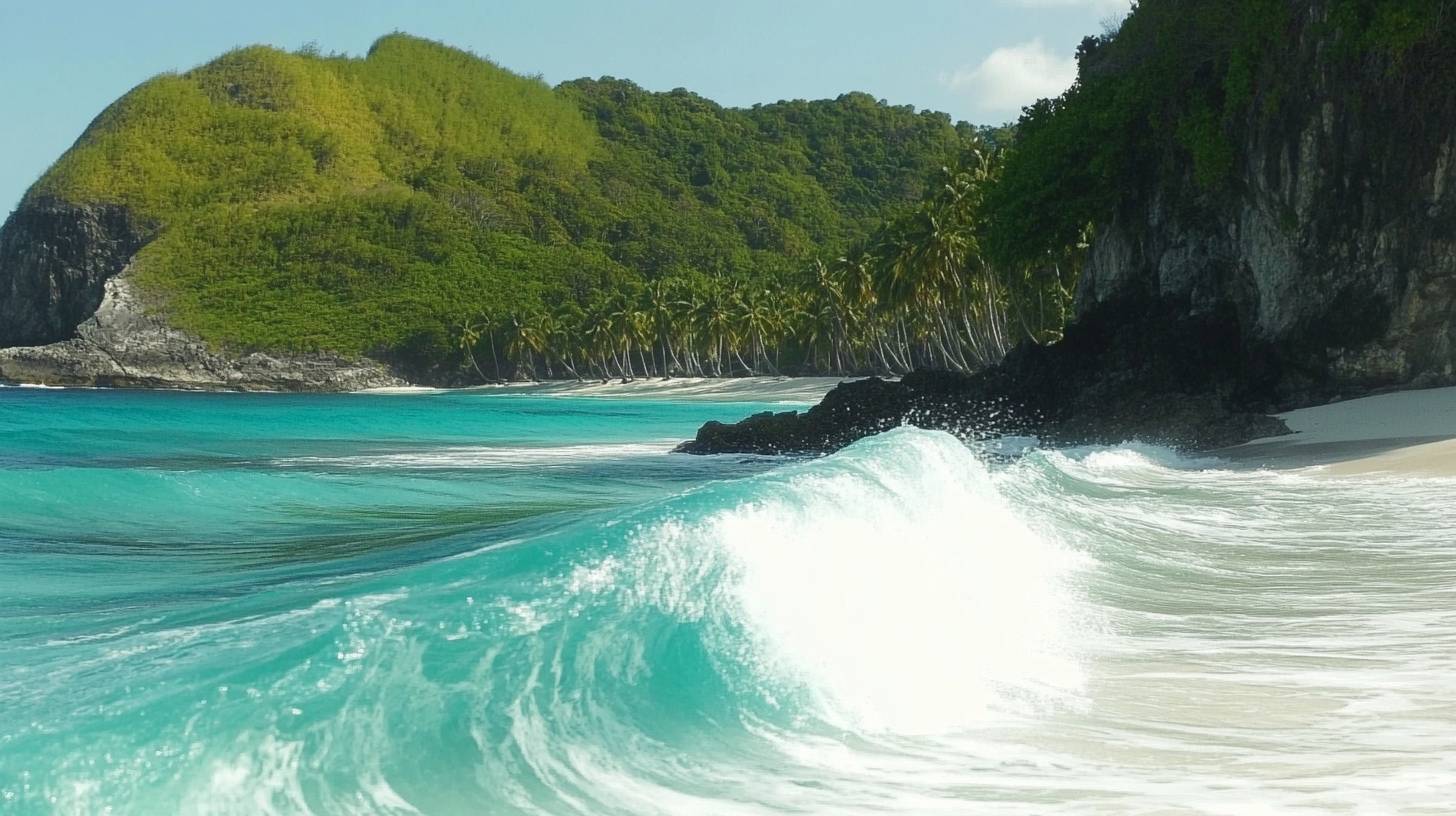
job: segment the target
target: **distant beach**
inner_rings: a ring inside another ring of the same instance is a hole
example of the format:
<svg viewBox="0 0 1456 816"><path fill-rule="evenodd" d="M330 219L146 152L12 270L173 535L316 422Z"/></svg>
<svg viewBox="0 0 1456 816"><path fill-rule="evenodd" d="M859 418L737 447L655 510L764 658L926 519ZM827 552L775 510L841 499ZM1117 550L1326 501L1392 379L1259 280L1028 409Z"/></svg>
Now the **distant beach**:
<svg viewBox="0 0 1456 816"><path fill-rule="evenodd" d="M1257 440L1216 453L1237 463L1282 469L1316 467L1332 475L1387 475L1456 477L1456 387L1433 389L1395 392L1293 411L1280 415L1294 434Z"/></svg>
<svg viewBox="0 0 1456 816"><path fill-rule="evenodd" d="M528 394L642 399L661 398L667 399L729 401L737 399L791 405L815 403L840 382L856 378L824 377L744 377L740 378L645 378L632 380L519 382L480 386L463 389L442 389L410 386L406 387L370 389L358 393L379 394L415 394L439 391Z"/></svg>

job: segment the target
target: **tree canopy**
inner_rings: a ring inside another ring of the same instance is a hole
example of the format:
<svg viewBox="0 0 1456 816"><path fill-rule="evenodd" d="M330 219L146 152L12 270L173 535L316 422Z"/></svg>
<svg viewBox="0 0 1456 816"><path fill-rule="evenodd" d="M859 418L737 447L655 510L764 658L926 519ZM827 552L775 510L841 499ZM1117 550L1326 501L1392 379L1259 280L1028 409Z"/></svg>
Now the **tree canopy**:
<svg viewBox="0 0 1456 816"><path fill-rule="evenodd" d="M699 277L769 290L780 288L815 257L830 256L922 198L928 179L974 141L975 131L940 114L887 105L862 94L730 109L684 90L656 94L619 79L578 80L553 88L464 51L399 33L381 38L363 58L243 47L189 72L156 76L108 107L27 195L126 205L150 233L134 267L138 282L176 325L230 349L327 350L438 362L458 353L457 328L474 316L586 303L594 294L646 286L668 277Z"/></svg>
<svg viewBox="0 0 1456 816"><path fill-rule="evenodd" d="M1278 115L1292 81L1290 61L1299 48L1291 41L1298 14L1318 15L1315 30L1328 34L1333 59L1347 63L1362 61L1393 71L1415 52L1424 51L1425 66L1409 73L1446 87L1456 79L1456 4L1449 0L1331 0L1315 3L1286 0L1136 0L1130 14L1114 29L1084 39L1077 53L1078 79L1065 94L1027 106L1016 128L1015 144L986 209L991 220L989 254L999 263L1030 263L1075 241L1092 222L1105 223L1128 197L1144 195L1153 186L1172 187L1191 176L1200 201L1177 203L1221 207L1237 194L1241 139L1251 123Z"/></svg>

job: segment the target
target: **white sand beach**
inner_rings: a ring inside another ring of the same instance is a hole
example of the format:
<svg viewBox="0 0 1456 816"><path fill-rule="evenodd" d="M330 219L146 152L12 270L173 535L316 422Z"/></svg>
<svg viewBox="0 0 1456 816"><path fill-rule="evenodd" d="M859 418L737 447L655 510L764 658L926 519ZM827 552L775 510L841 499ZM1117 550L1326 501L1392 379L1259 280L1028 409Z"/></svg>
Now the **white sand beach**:
<svg viewBox="0 0 1456 816"><path fill-rule="evenodd" d="M1360 475L1387 474L1456 477L1456 387L1395 392L1293 411L1280 415L1294 434L1258 440L1216 452L1223 457L1244 465L1285 469L1314 468L1331 475Z"/></svg>
<svg viewBox="0 0 1456 816"><path fill-rule="evenodd" d="M761 402L798 406L816 403L830 390L843 381L856 378L822 377L744 377L740 378L646 378L627 381L555 381L538 383L522 382L450 390L456 393L504 393L642 399L660 398L664 399ZM392 388L368 389L357 393L376 394L416 394L448 390L414 386Z"/></svg>

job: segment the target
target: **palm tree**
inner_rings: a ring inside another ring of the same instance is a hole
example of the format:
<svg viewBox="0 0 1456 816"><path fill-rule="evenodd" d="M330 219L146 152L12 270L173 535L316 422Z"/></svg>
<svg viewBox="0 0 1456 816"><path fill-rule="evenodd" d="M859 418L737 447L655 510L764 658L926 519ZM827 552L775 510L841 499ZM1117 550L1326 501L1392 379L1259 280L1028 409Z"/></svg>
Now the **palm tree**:
<svg viewBox="0 0 1456 816"><path fill-rule="evenodd" d="M496 352L493 328L494 320L488 315L482 314L476 317L469 317L462 321L457 331L457 344L482 382L500 382L500 368ZM483 338L488 340L496 376L494 378L486 376L481 369L475 355L475 350Z"/></svg>
<svg viewBox="0 0 1456 816"><path fill-rule="evenodd" d="M791 278L710 276L691 271L602 291L585 300L565 299L549 311L538 306L502 316L480 315L461 323L455 340L477 376L488 381L475 355L481 342L488 340L497 380L505 371L496 350L497 334L502 338L511 376L532 376L542 364L548 377L560 372L612 377L749 374L795 370L831 373L905 373L919 365L971 370L997 361L1013 343L1026 338L1039 343L1056 341L1068 316L1074 280L1085 256L1087 239L1028 264L996 266L981 251L988 235L987 193L998 180L1003 154L975 148L935 175L922 201L829 261L813 260Z"/></svg>
<svg viewBox="0 0 1456 816"><path fill-rule="evenodd" d="M678 280L664 278L653 282L644 288L642 301L638 309L645 317L648 332L657 346L658 372L664 379L670 377L674 369L681 370L682 366L673 350L672 335L680 330L679 321L682 313L679 307L679 289L681 284ZM670 366L669 357L673 358Z"/></svg>
<svg viewBox="0 0 1456 816"><path fill-rule="evenodd" d="M514 377L536 380L537 375L535 363L537 356L545 349L545 335L541 327L544 313L536 310L510 313L504 324L506 356L515 363Z"/></svg>
<svg viewBox="0 0 1456 816"><path fill-rule="evenodd" d="M719 279L711 279L701 292L694 319L700 330L703 342L713 364L713 376L723 376L727 350L734 333L734 318L731 301L725 286Z"/></svg>
<svg viewBox="0 0 1456 816"><path fill-rule="evenodd" d="M588 306L585 312L581 330L581 334L586 352L586 356L592 363L600 377L605 380L612 376L607 356L614 346L612 325L608 315L608 307L605 297L599 297Z"/></svg>
<svg viewBox="0 0 1456 816"><path fill-rule="evenodd" d="M779 373L776 366L769 362L767 350L768 341L774 338L776 347L781 344L777 335L783 324L776 310L770 306L771 294L764 290L752 290L740 295L738 300L740 335L749 342L751 355L755 364L760 364L775 374ZM756 366L748 365L750 375L756 373Z"/></svg>
<svg viewBox="0 0 1456 816"><path fill-rule="evenodd" d="M547 346L572 376L578 380L584 379L575 364L579 356L589 360L590 356L586 349L583 337L583 328L586 317L585 312L574 302L564 301L556 308L551 321L551 329L547 337Z"/></svg>
<svg viewBox="0 0 1456 816"><path fill-rule="evenodd" d="M482 381L487 380L477 363L474 353L474 349L481 339L481 330L477 323L471 318L466 318L459 327L457 331L457 345L466 356L470 364Z"/></svg>

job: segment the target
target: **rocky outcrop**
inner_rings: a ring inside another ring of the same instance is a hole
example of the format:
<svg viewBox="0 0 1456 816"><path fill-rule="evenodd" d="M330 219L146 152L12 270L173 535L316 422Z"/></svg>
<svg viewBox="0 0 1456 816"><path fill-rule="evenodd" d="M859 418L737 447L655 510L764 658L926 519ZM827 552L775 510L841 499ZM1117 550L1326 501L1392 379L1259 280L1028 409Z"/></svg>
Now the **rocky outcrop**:
<svg viewBox="0 0 1456 816"><path fill-rule="evenodd" d="M1136 438L1192 449L1217 448L1283 430L1264 414L1388 389L1456 384L1456 91L1456 48L1448 36L1434 36L1400 54L1340 47L1330 0L1294 1L1288 39L1280 41L1235 145L1235 180L1225 189L1204 189L1190 164L1128 182L1121 203L1098 232L1078 287L1075 318L1062 341L1049 347L1019 347L1000 364L976 376L922 375L900 383L845 384L805 414L760 415L735 425L710 424L679 449L695 453L824 451L903 422L954 430L968 436L1029 432L1054 443L1115 442ZM1094 64L1082 70L1117 71L1116 66Z"/></svg>
<svg viewBox="0 0 1456 816"><path fill-rule="evenodd" d="M1286 80L1266 83L1241 129L1236 193L1212 195L1198 188L1191 173L1162 178L1131 196L1097 236L1078 291L1078 314L1130 297L1162 299L1187 315L1229 314L1253 366L1274 371L1269 398L1282 407L1294 407L1382 388L1456 383L1456 98L1452 48L1444 37L1394 58L1378 49L1359 57L1335 46L1328 0L1304 0L1270 73Z"/></svg>
<svg viewBox="0 0 1456 816"><path fill-rule="evenodd" d="M1259 399L1269 383L1246 367L1236 323L1226 314L1188 316L1168 302L1126 300L1094 307L1055 346L1020 345L999 365L975 375L918 371L895 383L872 378L840 385L806 413L759 414L735 424L709 423L677 450L691 454L831 452L861 437L905 424L949 430L967 439L1011 435L1034 436L1051 445L1112 444L1138 439L1188 450L1207 450L1288 432L1282 422L1263 413Z"/></svg>
<svg viewBox="0 0 1456 816"><path fill-rule="evenodd" d="M173 328L147 312L126 273L104 280L98 308L75 329L73 338L45 345L0 349L0 381L66 386L157 387L202 390L347 391L405 384L384 366L371 360L353 360L326 354L282 355L255 353L238 356L218 354L197 338Z"/></svg>
<svg viewBox="0 0 1456 816"><path fill-rule="evenodd" d="M145 307L125 270L148 238L125 208L114 204L76 205L49 198L27 199L0 229L0 347L0 381L67 386L152 387L214 390L345 391L405 384L386 367L374 361L327 354L223 354L195 337L171 327Z"/></svg>
<svg viewBox="0 0 1456 816"><path fill-rule="evenodd" d="M117 205L75 205L49 198L27 199L0 229L0 347L45 344L69 338L76 327L92 315L102 302L105 281L121 272L145 240L126 209Z"/></svg>

